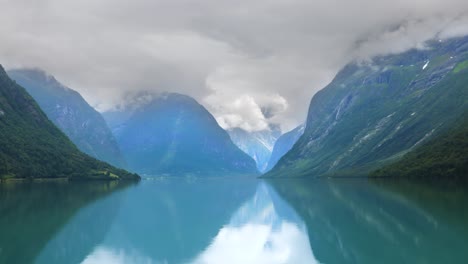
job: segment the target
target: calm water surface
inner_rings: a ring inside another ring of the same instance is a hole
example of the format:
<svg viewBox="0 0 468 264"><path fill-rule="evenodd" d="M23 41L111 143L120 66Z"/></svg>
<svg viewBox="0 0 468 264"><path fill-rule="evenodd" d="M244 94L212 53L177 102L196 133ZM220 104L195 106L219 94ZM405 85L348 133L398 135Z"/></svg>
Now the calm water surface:
<svg viewBox="0 0 468 264"><path fill-rule="evenodd" d="M389 181L371 182L362 179L308 180L278 180L266 182L261 180L224 178L220 179L160 179L144 180L137 184L110 182L75 183L59 182L23 183L0 183L0 263L208 263L222 264L324 263L468 263L468 188L458 186L434 188L432 184L416 184Z"/></svg>

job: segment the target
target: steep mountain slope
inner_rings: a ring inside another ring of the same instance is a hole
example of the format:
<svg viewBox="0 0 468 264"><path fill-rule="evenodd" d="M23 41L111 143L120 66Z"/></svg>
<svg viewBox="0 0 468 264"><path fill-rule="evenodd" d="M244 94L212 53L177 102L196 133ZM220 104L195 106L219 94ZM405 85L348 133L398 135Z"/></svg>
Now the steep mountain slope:
<svg viewBox="0 0 468 264"><path fill-rule="evenodd" d="M310 105L305 133L289 152L284 156L267 176L276 177L292 175L296 176L347 175L364 175L382 165L399 159L406 153L452 126L468 109L468 37L430 42L427 49L410 51L400 54L375 58L371 63L352 63L343 68L330 84L314 96Z"/></svg>
<svg viewBox="0 0 468 264"><path fill-rule="evenodd" d="M113 121L113 130L130 169L149 175L168 174L178 176L190 174L221 176L227 173L237 174L242 173L256 173L255 162L233 144L227 133L217 123L213 116L202 106L193 99L187 96L173 93L166 93L153 98L145 104L130 110L132 114L121 113L122 123ZM120 116L114 112L113 117Z"/></svg>
<svg viewBox="0 0 468 264"><path fill-rule="evenodd" d="M447 132L433 139L429 142L421 146L415 150L407 154L399 161L393 164L388 165L372 173L372 176L380 177L384 176L393 177L449 177L454 178L467 179L468 171L468 115L465 113L461 124L454 129Z"/></svg>
<svg viewBox="0 0 468 264"><path fill-rule="evenodd" d="M269 171L270 170L275 166L279 159L291 149L303 133L305 128L306 127L302 124L290 131L280 136L277 140L275 144L266 168L265 171Z"/></svg>
<svg viewBox="0 0 468 264"><path fill-rule="evenodd" d="M236 128L228 130L228 132L232 140L240 149L246 153L255 160L257 165L257 169L261 172L265 171L268 161L269 160L275 143L281 133L280 129L276 127L271 127L270 129L266 130L251 132L246 131L240 128Z"/></svg>
<svg viewBox="0 0 468 264"><path fill-rule="evenodd" d="M136 175L131 174L123 170L115 168L103 162L98 161L79 151L73 144L45 115L31 96L24 89L9 78L3 68L0 65L0 178L46 178L63 177L81 179L89 178L94 179L140 178Z"/></svg>
<svg viewBox="0 0 468 264"><path fill-rule="evenodd" d="M34 69L20 69L8 71L8 75L20 85L25 88L28 92L37 102L41 108L52 122L63 131L80 150L93 157L119 167L124 167L124 161L116 141L102 116L85 101L79 93L62 85L53 77L40 70Z"/></svg>

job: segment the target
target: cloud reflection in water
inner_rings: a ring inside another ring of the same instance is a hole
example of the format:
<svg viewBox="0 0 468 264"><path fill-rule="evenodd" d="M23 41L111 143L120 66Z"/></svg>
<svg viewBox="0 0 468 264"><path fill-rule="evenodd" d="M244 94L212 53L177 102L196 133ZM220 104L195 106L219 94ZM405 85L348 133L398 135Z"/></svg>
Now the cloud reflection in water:
<svg viewBox="0 0 468 264"><path fill-rule="evenodd" d="M256 263L254 264L293 263L297 264L304 263L318 263L310 247L307 230L305 225L291 208L283 201L278 196L273 189L264 183L260 183L257 189L255 196L234 213L229 224L223 227L214 239L211 245L191 262L192 264L231 263Z"/></svg>
<svg viewBox="0 0 468 264"><path fill-rule="evenodd" d="M228 224L222 227L213 239L211 244L197 256L188 262L192 264L216 264L221 263L225 264L236 263L248 264L250 263L259 264L292 263L296 264L307 263L319 263L311 250L306 226L292 208L281 199L271 187L264 183L259 183L255 195L241 206L232 216ZM83 264L106 263L152 263L169 263L164 260L155 260L136 251L132 252L128 249L121 250L100 246L84 259Z"/></svg>

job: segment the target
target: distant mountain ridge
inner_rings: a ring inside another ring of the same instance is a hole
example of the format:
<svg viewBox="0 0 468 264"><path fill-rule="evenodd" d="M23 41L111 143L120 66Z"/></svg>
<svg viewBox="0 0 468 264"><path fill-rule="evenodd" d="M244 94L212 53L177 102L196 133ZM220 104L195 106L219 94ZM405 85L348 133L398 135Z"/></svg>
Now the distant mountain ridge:
<svg viewBox="0 0 468 264"><path fill-rule="evenodd" d="M115 139L112 133L101 114L99 113L87 103L79 93L63 85L52 76L39 69L16 69L8 71L8 75L20 85L25 88L28 92L38 103L41 108L52 122L64 132L80 150L93 157L119 167L125 167L125 162Z"/></svg>
<svg viewBox="0 0 468 264"><path fill-rule="evenodd" d="M428 42L428 48L420 50L413 49L403 53L374 58L370 63L350 63L339 72L331 83L312 98L309 110L305 132L294 146L265 177L285 177L289 175L309 177L329 176L365 175L381 166L398 160L407 153L426 143L432 138L454 127L455 123L468 111L468 37Z"/></svg>
<svg viewBox="0 0 468 264"><path fill-rule="evenodd" d="M0 179L21 178L57 178L80 179L139 179L139 176L97 160L79 151L73 143L52 123L25 89L9 78L4 69L0 65Z"/></svg>
<svg viewBox="0 0 468 264"><path fill-rule="evenodd" d="M270 128L265 130L249 132L242 129L238 128L229 129L228 132L233 142L243 151L247 154L254 159L257 165L257 169L261 172L265 171L266 167L271 155L274 145L276 141L281 134L280 128L276 126L270 126Z"/></svg>
<svg viewBox="0 0 468 264"><path fill-rule="evenodd" d="M173 93L165 93L154 95L144 104L115 112L109 112L104 114L110 124L128 164L129 168L138 172L149 175L169 175L180 176L189 174L204 176L222 176L226 174L253 174L257 173L254 161L233 144L226 131L221 128L211 114L202 106L192 98L184 95Z"/></svg>
<svg viewBox="0 0 468 264"><path fill-rule="evenodd" d="M281 135L276 141L265 171L269 171L274 167L281 157L285 155L293 146L304 132L305 126L302 124L292 130Z"/></svg>

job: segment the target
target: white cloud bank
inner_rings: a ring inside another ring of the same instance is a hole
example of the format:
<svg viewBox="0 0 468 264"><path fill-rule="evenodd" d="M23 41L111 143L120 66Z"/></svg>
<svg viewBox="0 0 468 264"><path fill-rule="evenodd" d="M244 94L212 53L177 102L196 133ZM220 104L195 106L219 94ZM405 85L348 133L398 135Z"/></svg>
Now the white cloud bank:
<svg viewBox="0 0 468 264"><path fill-rule="evenodd" d="M389 1L349 0L269 0L249 1L207 0L192 1L186 0L84 0L80 1L62 0L0 0L0 62L8 68L25 67L39 67L54 75L66 85L79 91L93 105L103 111L126 99L126 95L142 91L172 91L191 95L205 105L225 127L238 126L248 130L262 130L269 122L281 123L286 130L302 122L305 118L309 102L313 94L329 82L338 69L351 59L379 54L400 52L412 47L422 47L425 41L435 37L444 38L468 34L468 0L395 0Z"/></svg>

